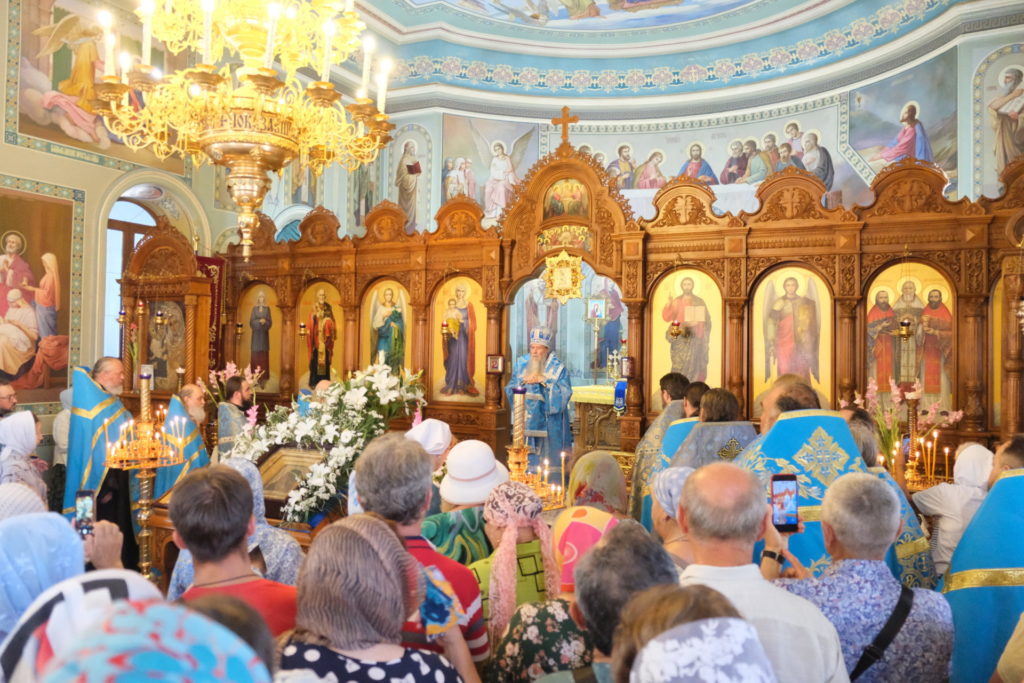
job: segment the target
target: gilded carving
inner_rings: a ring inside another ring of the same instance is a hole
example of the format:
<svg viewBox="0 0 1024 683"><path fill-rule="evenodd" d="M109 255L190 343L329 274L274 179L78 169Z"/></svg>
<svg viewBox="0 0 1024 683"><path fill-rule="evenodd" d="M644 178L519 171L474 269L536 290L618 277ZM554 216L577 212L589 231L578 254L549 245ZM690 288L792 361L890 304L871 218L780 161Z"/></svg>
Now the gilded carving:
<svg viewBox="0 0 1024 683"><path fill-rule="evenodd" d="M821 219L825 217L821 210L820 203L805 189L798 187L789 187L778 190L771 195L762 211L754 218L754 222L762 222L801 219Z"/></svg>
<svg viewBox="0 0 1024 683"><path fill-rule="evenodd" d="M985 273L986 251L983 249L975 249L965 252L966 270L966 291L973 293L980 293L985 291Z"/></svg>
<svg viewBox="0 0 1024 683"><path fill-rule="evenodd" d="M839 254L839 269L837 281L839 293L842 295L852 295L856 294L857 288L856 271L857 255L853 254Z"/></svg>
<svg viewBox="0 0 1024 683"><path fill-rule="evenodd" d="M733 297L743 296L743 259L738 258L728 259L728 265L727 267L728 275L726 279L727 283L727 292L728 296Z"/></svg>
<svg viewBox="0 0 1024 683"><path fill-rule="evenodd" d="M874 210L874 215L895 215L911 213L951 213L950 209L946 204L945 198L924 181L916 178L910 178L895 182L884 190L876 203Z"/></svg>
<svg viewBox="0 0 1024 683"><path fill-rule="evenodd" d="M750 282L754 281L758 275L771 266L781 261L780 257L754 257L747 260L747 281Z"/></svg>
<svg viewBox="0 0 1024 683"><path fill-rule="evenodd" d="M830 254L819 254L807 257L807 262L814 265L825 277L830 283L835 284L836 263L835 256Z"/></svg>

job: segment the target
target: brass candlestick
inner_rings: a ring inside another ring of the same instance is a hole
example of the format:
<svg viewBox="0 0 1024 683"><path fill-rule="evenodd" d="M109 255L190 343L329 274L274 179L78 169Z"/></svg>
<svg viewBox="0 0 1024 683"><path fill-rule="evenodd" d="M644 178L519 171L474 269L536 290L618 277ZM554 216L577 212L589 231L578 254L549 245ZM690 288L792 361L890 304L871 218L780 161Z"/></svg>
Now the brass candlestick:
<svg viewBox="0 0 1024 683"><path fill-rule="evenodd" d="M152 572L153 542L149 522L152 512L153 481L157 467L178 465L183 462L183 453L166 439L161 426L151 417L150 388L152 377L152 366L145 365L140 370L140 411L138 421L132 420L122 427L119 439L109 446L106 461L106 467L127 470L136 470L139 482L138 519L140 527L138 538L140 549L139 571L144 577L151 581L155 578Z"/></svg>

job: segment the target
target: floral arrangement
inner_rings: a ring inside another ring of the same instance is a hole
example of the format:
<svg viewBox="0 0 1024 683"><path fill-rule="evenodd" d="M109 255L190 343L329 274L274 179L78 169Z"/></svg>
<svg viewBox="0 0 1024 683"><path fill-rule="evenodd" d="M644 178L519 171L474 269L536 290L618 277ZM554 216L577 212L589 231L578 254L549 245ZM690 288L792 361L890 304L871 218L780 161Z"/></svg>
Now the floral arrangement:
<svg viewBox="0 0 1024 683"><path fill-rule="evenodd" d="M336 499L347 491L348 479L358 455L370 440L386 431L389 421L400 413L408 414L426 403L419 373L411 374L406 370L394 375L388 365L376 364L355 373L345 382L336 382L310 399L303 415L294 402L290 407L280 406L270 413L263 425L251 425L236 437L231 456L245 458L254 462L263 454L277 446L289 445L322 451L323 459L311 467L305 478L291 492L282 513L287 521L302 522L323 511Z"/></svg>
<svg viewBox="0 0 1024 683"><path fill-rule="evenodd" d="M249 365L243 371L233 362L228 362L222 370L218 371L211 369L208 376L208 384L199 379L195 381L202 388L215 407L229 398L226 394L226 381L232 377L240 374L250 383L253 393L253 401L255 401L256 387L263 374L263 370L259 366L253 371Z"/></svg>
<svg viewBox="0 0 1024 683"><path fill-rule="evenodd" d="M868 381L867 390L863 396L856 392L853 404L866 410L872 414L878 429L881 452L888 458L895 452L901 449L903 430L901 423L902 404L907 400L920 399L923 394L923 386L916 380L910 391L902 391L893 378L889 377L889 395L886 401L880 394L876 379L872 376ZM960 421L963 416L963 411L946 411L941 409L939 401L936 401L918 413L918 433L923 434L933 429L949 427ZM841 407L846 407L850 403L840 400Z"/></svg>

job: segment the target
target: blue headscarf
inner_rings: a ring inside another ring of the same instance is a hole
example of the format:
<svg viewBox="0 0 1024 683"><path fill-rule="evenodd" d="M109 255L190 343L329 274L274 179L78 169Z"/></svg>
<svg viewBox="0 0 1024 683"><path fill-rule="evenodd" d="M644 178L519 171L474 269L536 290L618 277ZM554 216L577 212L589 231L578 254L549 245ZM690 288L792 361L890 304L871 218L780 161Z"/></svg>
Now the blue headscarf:
<svg viewBox="0 0 1024 683"><path fill-rule="evenodd" d="M253 494L253 514L256 524L256 530L248 540L248 546L250 550L258 547L263 556L266 566L265 578L289 585L296 585L299 568L303 557L300 545L288 532L271 526L265 516L265 505L262 479L258 469L252 462L242 458L229 458L220 463L235 469L248 481ZM194 569L191 553L182 549L172 574L167 596L169 600L177 599L193 583Z"/></svg>
<svg viewBox="0 0 1024 683"><path fill-rule="evenodd" d="M182 606L161 602L124 602L116 604L108 618L101 625L79 640L67 654L54 662L42 680L47 683L74 680L82 683L116 681L153 680L207 682L230 681L237 683L270 683L271 678L266 666L250 646L228 628Z"/></svg>
<svg viewBox="0 0 1024 683"><path fill-rule="evenodd" d="M84 558L82 542L67 520L55 513L33 513L19 516L0 521L0 642L4 639L36 597L51 586L84 571Z"/></svg>
<svg viewBox="0 0 1024 683"><path fill-rule="evenodd" d="M696 469L689 467L669 467L654 476L651 486L651 491L654 498L662 508L671 518L676 519L682 489L686 480Z"/></svg>
<svg viewBox="0 0 1024 683"><path fill-rule="evenodd" d="M751 424L745 421L732 421L728 422L697 422L675 452L671 460L671 465L696 468L715 462L734 460L757 436Z"/></svg>

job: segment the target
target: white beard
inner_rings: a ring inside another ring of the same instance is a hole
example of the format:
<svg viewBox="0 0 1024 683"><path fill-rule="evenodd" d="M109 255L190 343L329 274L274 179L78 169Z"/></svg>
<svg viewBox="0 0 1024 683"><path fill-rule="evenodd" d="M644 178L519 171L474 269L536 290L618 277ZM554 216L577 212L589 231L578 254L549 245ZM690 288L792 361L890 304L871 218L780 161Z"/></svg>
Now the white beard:
<svg viewBox="0 0 1024 683"><path fill-rule="evenodd" d="M103 387L107 392L115 396L121 396L124 390L124 385L118 385L113 387Z"/></svg>
<svg viewBox="0 0 1024 683"><path fill-rule="evenodd" d="M200 425L204 423L206 419L206 414L204 406L194 406L187 409L187 411L191 419L198 425Z"/></svg>
<svg viewBox="0 0 1024 683"><path fill-rule="evenodd" d="M528 360L524 375L524 376L543 375L547 361L547 358L542 359L538 359L532 356Z"/></svg>

